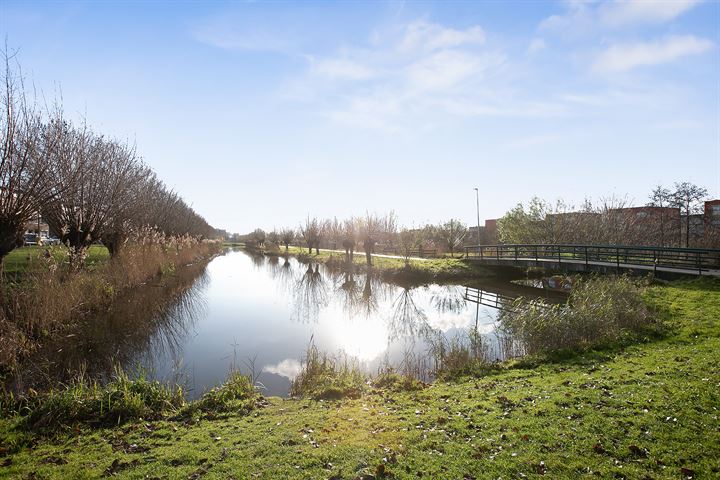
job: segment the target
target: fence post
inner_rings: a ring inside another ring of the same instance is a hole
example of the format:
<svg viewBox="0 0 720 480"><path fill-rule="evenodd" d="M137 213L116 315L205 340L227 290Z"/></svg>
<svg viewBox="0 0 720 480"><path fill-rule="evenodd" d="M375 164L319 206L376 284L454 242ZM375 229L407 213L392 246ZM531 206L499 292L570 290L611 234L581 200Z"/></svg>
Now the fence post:
<svg viewBox="0 0 720 480"><path fill-rule="evenodd" d="M657 271L658 256L656 250L653 250L653 273L655 274Z"/></svg>
<svg viewBox="0 0 720 480"><path fill-rule="evenodd" d="M701 252L698 251L697 254L697 261L698 271L699 275L702 275L702 269L701 256Z"/></svg>
<svg viewBox="0 0 720 480"><path fill-rule="evenodd" d="M620 262L619 249L620 248L616 247L616 266L618 273L620 270Z"/></svg>
<svg viewBox="0 0 720 480"><path fill-rule="evenodd" d="M534 247L535 254L536 266L538 262L538 248L536 244Z"/></svg>
<svg viewBox="0 0 720 480"><path fill-rule="evenodd" d="M559 246L556 246L557 250L558 258L559 266L561 262L561 250Z"/></svg>
<svg viewBox="0 0 720 480"><path fill-rule="evenodd" d="M516 262L518 259L518 247L516 244L514 247L515 259Z"/></svg>
<svg viewBox="0 0 720 480"><path fill-rule="evenodd" d="M587 269L588 265L588 248L589 247L585 246L584 247L585 263Z"/></svg>

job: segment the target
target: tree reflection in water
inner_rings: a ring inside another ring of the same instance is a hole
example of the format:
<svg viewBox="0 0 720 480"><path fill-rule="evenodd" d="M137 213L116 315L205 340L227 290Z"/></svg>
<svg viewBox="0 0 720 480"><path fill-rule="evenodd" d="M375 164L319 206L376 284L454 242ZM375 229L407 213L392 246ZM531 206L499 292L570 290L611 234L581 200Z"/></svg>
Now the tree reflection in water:
<svg viewBox="0 0 720 480"><path fill-rule="evenodd" d="M318 320L320 311L328 304L328 294L325 280L319 270L319 264L314 267L310 262L305 272L295 283L292 313L293 321L304 323L316 322Z"/></svg>
<svg viewBox="0 0 720 480"><path fill-rule="evenodd" d="M111 311L81 323L72 331L48 343L24 362L17 375L8 382L10 390L23 391L29 388L42 389L57 383L69 380L81 374L88 378L103 381L111 376L118 365L131 371L142 365L147 370L154 369L153 359L162 357L179 358L185 340L199 318L204 316L207 305L205 295L209 280L205 269L207 262L186 266L173 276L165 277L129 291L116 300Z"/></svg>
<svg viewBox="0 0 720 480"><path fill-rule="evenodd" d="M388 322L388 326L389 342L402 337L412 337L429 338L429 334L435 330L429 325L427 316L424 312L415 302L412 295L413 289L404 286L392 304L392 313Z"/></svg>

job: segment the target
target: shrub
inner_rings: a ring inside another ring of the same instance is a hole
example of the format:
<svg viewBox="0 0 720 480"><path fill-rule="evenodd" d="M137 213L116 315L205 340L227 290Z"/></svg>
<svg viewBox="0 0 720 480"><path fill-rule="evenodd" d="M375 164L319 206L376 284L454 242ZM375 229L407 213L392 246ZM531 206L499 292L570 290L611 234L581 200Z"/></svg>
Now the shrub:
<svg viewBox="0 0 720 480"><path fill-rule="evenodd" d="M619 277L598 277L576 283L567 304L548 306L537 303L516 302L511 313L505 312L501 318L501 329L521 342L527 354L566 349L576 350L616 342L636 335L652 325L653 319L641 296L641 288L636 282L625 276Z"/></svg>

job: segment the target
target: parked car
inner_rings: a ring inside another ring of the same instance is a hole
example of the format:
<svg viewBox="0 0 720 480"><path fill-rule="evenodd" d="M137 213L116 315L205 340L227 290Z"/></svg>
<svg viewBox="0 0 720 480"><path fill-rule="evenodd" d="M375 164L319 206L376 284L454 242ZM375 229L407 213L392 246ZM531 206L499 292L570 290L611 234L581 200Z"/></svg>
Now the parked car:
<svg viewBox="0 0 720 480"><path fill-rule="evenodd" d="M43 245L59 245L61 244L61 240L59 238L55 237L47 237L42 240Z"/></svg>
<svg viewBox="0 0 720 480"><path fill-rule="evenodd" d="M40 239L38 235L33 233L29 233L24 235L24 240L23 244L26 246L35 246L41 244Z"/></svg>

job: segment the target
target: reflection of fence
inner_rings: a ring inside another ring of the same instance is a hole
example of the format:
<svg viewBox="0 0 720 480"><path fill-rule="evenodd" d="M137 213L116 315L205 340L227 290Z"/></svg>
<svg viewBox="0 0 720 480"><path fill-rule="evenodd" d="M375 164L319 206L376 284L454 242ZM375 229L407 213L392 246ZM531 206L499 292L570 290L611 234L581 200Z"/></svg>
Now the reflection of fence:
<svg viewBox="0 0 720 480"><path fill-rule="evenodd" d="M561 268L589 270L610 267L615 269L656 271L720 276L720 249L710 249L621 246L595 245L506 244L508 245L482 245L465 247L465 257L491 264L514 264L522 266L535 265L539 266L546 265Z"/></svg>
<svg viewBox="0 0 720 480"><path fill-rule="evenodd" d="M517 310L516 305L517 305L516 300L525 298L520 296L512 296L500 293L491 292L476 288L466 287L463 298L467 301L503 311L512 312ZM535 304L541 307L549 307L549 305L543 302L535 300Z"/></svg>

